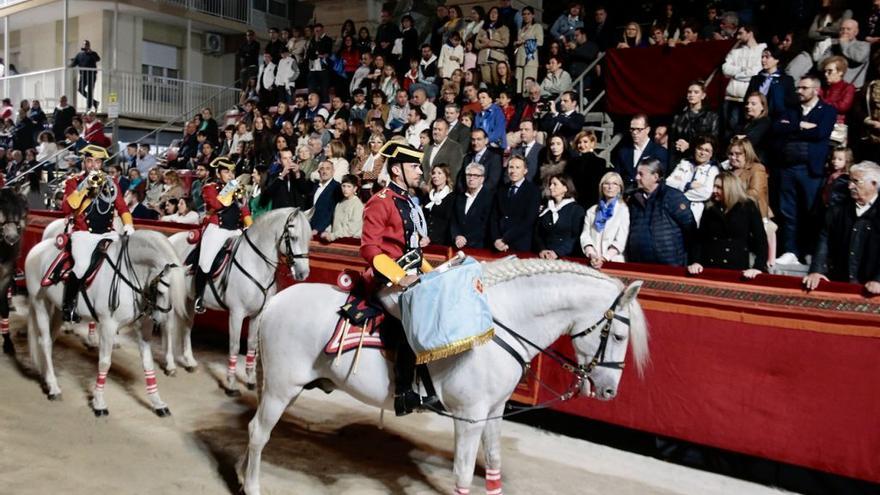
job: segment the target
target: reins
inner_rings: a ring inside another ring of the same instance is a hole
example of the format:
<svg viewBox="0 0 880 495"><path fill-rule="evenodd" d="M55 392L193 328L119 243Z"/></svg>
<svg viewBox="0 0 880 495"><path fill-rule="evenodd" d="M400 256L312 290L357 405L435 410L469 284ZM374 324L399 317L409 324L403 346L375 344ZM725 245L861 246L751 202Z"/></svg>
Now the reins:
<svg viewBox="0 0 880 495"><path fill-rule="evenodd" d="M496 334L492 340L515 359L523 369L522 377L532 376L537 384L556 397L532 406L518 406L506 403L504 408L510 411L499 415L478 419L460 417L434 406L427 406L428 409L440 415L472 424L505 418L535 410L545 409L555 404L569 400L577 395L583 381L588 379L591 372L597 367L604 367L623 370L625 362L605 361L604 356L610 334L610 329L615 319L629 326L630 322L629 318L617 314L618 307L624 294L622 290L598 321L586 329L571 335L572 340L590 335L596 329L601 328L599 345L593 357L587 365L582 365L568 357L553 350L543 348L493 317L493 323L516 339L521 345L531 347L560 365L566 371L573 375L574 381L563 394L552 389L533 372L529 362L507 342Z"/></svg>

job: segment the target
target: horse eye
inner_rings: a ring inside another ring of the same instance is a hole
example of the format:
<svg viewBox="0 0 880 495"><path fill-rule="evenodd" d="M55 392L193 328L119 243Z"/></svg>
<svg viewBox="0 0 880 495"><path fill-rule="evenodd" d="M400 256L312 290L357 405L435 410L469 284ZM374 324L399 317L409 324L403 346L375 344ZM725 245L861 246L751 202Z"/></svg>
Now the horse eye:
<svg viewBox="0 0 880 495"><path fill-rule="evenodd" d="M621 334L613 334L613 337L616 342L621 342L625 340L625 336Z"/></svg>

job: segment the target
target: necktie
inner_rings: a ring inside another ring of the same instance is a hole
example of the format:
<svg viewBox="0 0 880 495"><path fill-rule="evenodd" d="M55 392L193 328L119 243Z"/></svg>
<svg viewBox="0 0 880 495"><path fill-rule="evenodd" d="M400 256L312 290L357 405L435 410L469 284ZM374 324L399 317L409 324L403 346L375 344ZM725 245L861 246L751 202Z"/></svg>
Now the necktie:
<svg viewBox="0 0 880 495"><path fill-rule="evenodd" d="M509 190L508 193L508 197L511 198L516 194L517 189L518 189L516 185L512 185Z"/></svg>

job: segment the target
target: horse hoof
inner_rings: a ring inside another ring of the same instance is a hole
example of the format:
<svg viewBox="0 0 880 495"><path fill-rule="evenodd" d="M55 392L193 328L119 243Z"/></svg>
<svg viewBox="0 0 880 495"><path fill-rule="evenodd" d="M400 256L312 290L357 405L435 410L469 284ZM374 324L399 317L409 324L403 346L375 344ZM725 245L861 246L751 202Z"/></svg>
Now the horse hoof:
<svg viewBox="0 0 880 495"><path fill-rule="evenodd" d="M252 391L256 389L256 384L254 383L247 383L246 385L247 389Z"/></svg>
<svg viewBox="0 0 880 495"><path fill-rule="evenodd" d="M94 409L93 412L96 417L109 416L109 410L107 409Z"/></svg>
<svg viewBox="0 0 880 495"><path fill-rule="evenodd" d="M49 401L60 401L62 400L62 396L61 392L56 394L48 394L47 397Z"/></svg>
<svg viewBox="0 0 880 495"><path fill-rule="evenodd" d="M3 345L3 353L6 354L11 355L15 353L15 350L13 342L6 336L4 336Z"/></svg>
<svg viewBox="0 0 880 495"><path fill-rule="evenodd" d="M189 373L193 373L197 370L197 366L184 366L184 369Z"/></svg>
<svg viewBox="0 0 880 495"><path fill-rule="evenodd" d="M226 395L233 398L241 396L241 392L239 390L235 389L226 389L225 392Z"/></svg>
<svg viewBox="0 0 880 495"><path fill-rule="evenodd" d="M171 377L176 376L177 372L177 370L175 369L166 369L164 372L166 376L170 376Z"/></svg>
<svg viewBox="0 0 880 495"><path fill-rule="evenodd" d="M159 408L154 410L155 414L159 417L166 417L171 416L171 413L168 407L162 407L164 408Z"/></svg>

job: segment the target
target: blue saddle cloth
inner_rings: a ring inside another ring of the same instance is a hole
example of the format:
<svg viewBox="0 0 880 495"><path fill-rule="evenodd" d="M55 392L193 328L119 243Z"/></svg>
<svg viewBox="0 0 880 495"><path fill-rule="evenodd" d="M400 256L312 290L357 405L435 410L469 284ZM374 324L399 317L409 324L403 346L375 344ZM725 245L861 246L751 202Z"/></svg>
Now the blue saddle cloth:
<svg viewBox="0 0 880 495"><path fill-rule="evenodd" d="M493 321L481 280L482 270L480 263L469 256L458 266L443 272L430 272L421 276L418 284L403 293L400 298L400 305L403 325L409 342L415 353L417 365L462 353L491 339L494 334Z"/></svg>

